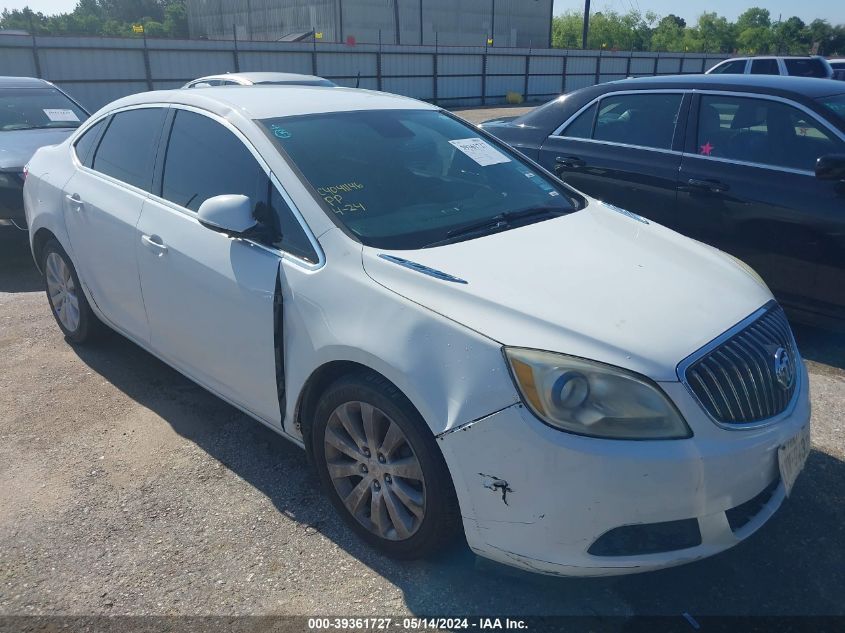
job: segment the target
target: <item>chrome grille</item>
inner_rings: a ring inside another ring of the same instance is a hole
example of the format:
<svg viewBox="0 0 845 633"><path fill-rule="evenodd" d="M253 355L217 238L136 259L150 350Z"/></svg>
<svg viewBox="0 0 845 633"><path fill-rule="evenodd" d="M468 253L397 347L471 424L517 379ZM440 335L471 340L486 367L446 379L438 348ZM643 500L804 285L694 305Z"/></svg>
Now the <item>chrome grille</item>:
<svg viewBox="0 0 845 633"><path fill-rule="evenodd" d="M760 316L686 366L683 377L688 387L711 416L719 422L727 424L744 424L762 421L782 413L792 400L799 377L798 354L786 316L780 306L773 304ZM787 363L791 363L791 382L784 374L784 354ZM781 365L780 373L776 368L779 360Z"/></svg>

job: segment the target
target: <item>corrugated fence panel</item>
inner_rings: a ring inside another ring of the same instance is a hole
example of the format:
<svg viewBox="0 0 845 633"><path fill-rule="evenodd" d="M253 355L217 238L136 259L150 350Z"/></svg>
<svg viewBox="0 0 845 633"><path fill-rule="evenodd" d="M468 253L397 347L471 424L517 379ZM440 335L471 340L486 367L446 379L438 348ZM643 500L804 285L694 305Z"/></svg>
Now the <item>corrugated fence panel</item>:
<svg viewBox="0 0 845 633"><path fill-rule="evenodd" d="M307 74L312 74L311 53L277 52L253 51L239 51L239 63L241 72L256 71L287 72Z"/></svg>
<svg viewBox="0 0 845 633"><path fill-rule="evenodd" d="M382 74L387 75L416 76L422 76L431 77L433 73L433 56L424 54L391 54L387 53L382 55Z"/></svg>
<svg viewBox="0 0 845 633"><path fill-rule="evenodd" d="M658 59L657 70L658 73L676 73L680 72L680 58L662 58Z"/></svg>
<svg viewBox="0 0 845 633"><path fill-rule="evenodd" d="M114 99L148 89L149 84L158 89L175 88L196 77L238 70L313 73L316 59L316 72L342 85L384 90L427 100L436 99L446 105L470 105L500 102L510 90L538 100L595 84L597 79L603 82L632 76L700 72L704 63L708 69L725 58L719 55L689 54L626 53L573 50L431 45L419 46L363 44L272 42L274 41L180 40L125 38L1 36L0 41L0 75L36 76L40 75L59 84L92 110ZM497 38L506 36L497 29ZM526 57L531 58L526 70Z"/></svg>
<svg viewBox="0 0 845 633"><path fill-rule="evenodd" d="M31 48L4 48L0 57L0 75L13 76L34 76L36 73L36 66Z"/></svg>
<svg viewBox="0 0 845 633"><path fill-rule="evenodd" d="M68 48L44 48L39 50L42 74L57 81L72 80L89 80L94 79L105 80L145 79L145 71L143 55L142 50L108 50Z"/></svg>
<svg viewBox="0 0 845 633"><path fill-rule="evenodd" d="M149 50L149 56L151 75L156 79L188 80L205 75L233 72L235 70L233 53L226 51L187 51L181 52Z"/></svg>
<svg viewBox="0 0 845 633"><path fill-rule="evenodd" d="M599 83L603 83L625 79L628 76L624 74L603 74L599 76Z"/></svg>

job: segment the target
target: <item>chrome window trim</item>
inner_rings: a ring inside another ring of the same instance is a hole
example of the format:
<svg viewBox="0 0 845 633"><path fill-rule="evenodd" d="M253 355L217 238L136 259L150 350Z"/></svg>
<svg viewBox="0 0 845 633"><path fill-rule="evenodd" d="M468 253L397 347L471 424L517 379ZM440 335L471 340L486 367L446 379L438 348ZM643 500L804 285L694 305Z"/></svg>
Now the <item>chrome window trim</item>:
<svg viewBox="0 0 845 633"><path fill-rule="evenodd" d="M300 225L317 256L317 262L310 262L291 252L267 246L251 240L245 240L258 247L287 259L308 270L317 270L323 267L326 262L325 255L316 238L301 213L284 187L272 171L269 165L245 135L228 120L218 115L203 109L185 104L169 104L174 111L179 109L189 111L209 118L220 124L231 132L243 143L287 204ZM165 199L155 194L149 193L150 198L190 217L197 217L196 212Z"/></svg>
<svg viewBox="0 0 845 633"><path fill-rule="evenodd" d="M714 424L723 429L731 431L741 431L757 429L776 424L785 418L790 417L793 413L803 386L803 379L804 365L790 327L789 331L792 347L798 368L795 379L795 389L790 401L782 412L768 419L745 423L723 423L712 416L706 407L691 388L686 379L686 372L689 367L750 325L772 309L778 307L778 303L774 300L770 300L754 312L678 363L676 367L676 374L680 382L701 410Z"/></svg>
<svg viewBox="0 0 845 633"><path fill-rule="evenodd" d="M662 89L654 88L656 89L610 91L596 97L582 107L572 115L549 136L549 138L555 138L579 141L583 141L634 148L677 153L682 153L669 149L657 148L646 146L632 145L615 142L592 139L586 139L575 137L569 137L561 135L562 131L579 116L593 105L599 103L602 99L614 96L627 95L660 94L679 94L684 95L691 92L691 89Z"/></svg>
<svg viewBox="0 0 845 633"><path fill-rule="evenodd" d="M150 192L146 191L85 166L79 160L75 150L75 144L79 137L99 121L124 111L147 108L184 109L211 118L232 132L247 148L276 188L291 210L317 255L317 262L310 262L293 253L247 240L258 247L290 261L305 269L313 271L322 268L326 262L325 254L297 206L296 206L286 190L265 161L245 135L227 120L213 113L190 105L156 102L126 106L104 113L96 119L90 118L75 132L70 141L71 156L74 166L79 170L97 177L109 183L120 186L195 220L197 213Z"/></svg>
<svg viewBox="0 0 845 633"><path fill-rule="evenodd" d="M684 153L678 150L666 149L643 146L621 143L612 141L608 141L570 137L558 137L553 138L576 142L585 142L600 145L656 152L673 155L681 155Z"/></svg>
<svg viewBox="0 0 845 633"><path fill-rule="evenodd" d="M831 124L814 112L802 104L790 99L776 95L771 95L759 93L717 90L703 90L693 89L692 94L706 95L727 96L775 101L800 110L821 126L831 132L834 137L845 143L845 135L835 128ZM705 156L684 151L684 157L694 157L699 159L753 167L815 177L814 171L756 162L721 157ZM695 138L696 144L699 138Z"/></svg>

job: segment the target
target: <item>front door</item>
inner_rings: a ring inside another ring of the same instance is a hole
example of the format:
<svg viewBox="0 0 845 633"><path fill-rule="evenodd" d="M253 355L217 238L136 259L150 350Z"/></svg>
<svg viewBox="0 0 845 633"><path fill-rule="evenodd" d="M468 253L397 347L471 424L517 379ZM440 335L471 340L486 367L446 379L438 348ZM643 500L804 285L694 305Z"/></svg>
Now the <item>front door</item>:
<svg viewBox="0 0 845 633"><path fill-rule="evenodd" d="M283 202L265 170L239 135L216 119L195 112L178 109L173 121L157 196L146 202L141 216L137 246L142 288L150 323L152 348L161 356L199 382L266 421L281 425L282 413L279 401L283 400L281 305L285 282L280 265L283 240L295 240L295 232L277 213ZM221 194L241 194L250 197L268 237L251 239L233 238L200 225L196 212L206 199Z"/></svg>
<svg viewBox="0 0 845 633"><path fill-rule="evenodd" d="M845 143L810 112L782 100L703 93L694 104L695 121L681 165L678 206L682 232L742 258L764 278L776 296L787 306L831 316L845 316L845 189L842 184L816 179L813 169L818 156L845 152Z"/></svg>
<svg viewBox="0 0 845 633"><path fill-rule="evenodd" d="M683 92L644 92L640 93L609 93L588 107L563 129L548 138L540 150L540 163L573 187L593 197L671 226L674 221L678 169L680 164L680 146L675 150L675 143L680 141L679 120L683 121L682 112Z"/></svg>

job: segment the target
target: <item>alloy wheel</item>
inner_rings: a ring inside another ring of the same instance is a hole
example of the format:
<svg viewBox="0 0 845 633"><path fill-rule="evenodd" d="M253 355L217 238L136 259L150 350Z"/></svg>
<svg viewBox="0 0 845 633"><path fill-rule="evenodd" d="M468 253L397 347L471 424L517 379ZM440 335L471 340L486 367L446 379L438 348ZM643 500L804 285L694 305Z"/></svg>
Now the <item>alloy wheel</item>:
<svg viewBox="0 0 845 633"><path fill-rule="evenodd" d="M47 255L45 266L46 283L51 306L57 318L67 331L73 333L80 327L80 310L78 292L70 268L61 256L55 252L51 252Z"/></svg>
<svg viewBox="0 0 845 633"><path fill-rule="evenodd" d="M420 463L405 434L396 422L381 410L365 402L351 401L339 405L329 417L324 436L326 465L334 488L348 511L366 529L382 538L395 541L408 539L418 530L425 515L426 493L424 477Z"/></svg>

